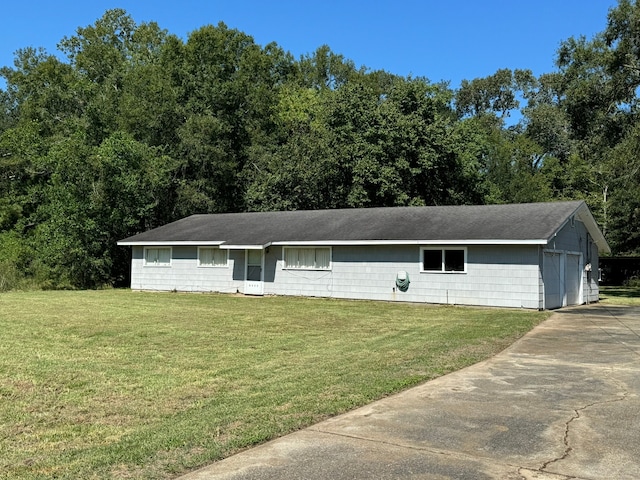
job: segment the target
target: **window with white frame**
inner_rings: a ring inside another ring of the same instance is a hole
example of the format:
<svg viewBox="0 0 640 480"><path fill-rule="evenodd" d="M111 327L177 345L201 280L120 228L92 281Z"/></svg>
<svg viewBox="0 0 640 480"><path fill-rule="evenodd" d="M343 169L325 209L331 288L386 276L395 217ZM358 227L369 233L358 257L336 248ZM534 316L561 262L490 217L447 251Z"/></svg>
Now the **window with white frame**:
<svg viewBox="0 0 640 480"><path fill-rule="evenodd" d="M465 247L451 248L435 248L430 247L421 249L422 255L422 271L427 272L466 272L467 255L467 251Z"/></svg>
<svg viewBox="0 0 640 480"><path fill-rule="evenodd" d="M198 267L227 267L228 263L228 254L227 250L224 250L217 247L198 247Z"/></svg>
<svg viewBox="0 0 640 480"><path fill-rule="evenodd" d="M331 270L331 247L321 247L317 248L311 247L284 247L284 269L291 269L316 270Z"/></svg>
<svg viewBox="0 0 640 480"><path fill-rule="evenodd" d="M144 266L171 266L171 247L145 247L144 252Z"/></svg>

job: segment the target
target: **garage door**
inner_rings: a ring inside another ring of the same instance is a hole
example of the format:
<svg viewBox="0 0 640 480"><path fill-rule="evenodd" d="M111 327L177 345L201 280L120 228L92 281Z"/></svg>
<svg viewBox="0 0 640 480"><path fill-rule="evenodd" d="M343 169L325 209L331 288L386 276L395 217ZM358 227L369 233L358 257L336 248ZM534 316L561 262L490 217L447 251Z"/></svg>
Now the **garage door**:
<svg viewBox="0 0 640 480"><path fill-rule="evenodd" d="M544 290L545 304L545 308L548 309L558 308L562 306L563 302L563 290L564 290L561 279L561 270L560 266L561 262L561 254L556 252L544 252L543 271Z"/></svg>
<svg viewBox="0 0 640 480"><path fill-rule="evenodd" d="M580 255L570 254L566 254L566 266L565 270L566 274L566 305L576 305L580 304L581 277L580 260Z"/></svg>

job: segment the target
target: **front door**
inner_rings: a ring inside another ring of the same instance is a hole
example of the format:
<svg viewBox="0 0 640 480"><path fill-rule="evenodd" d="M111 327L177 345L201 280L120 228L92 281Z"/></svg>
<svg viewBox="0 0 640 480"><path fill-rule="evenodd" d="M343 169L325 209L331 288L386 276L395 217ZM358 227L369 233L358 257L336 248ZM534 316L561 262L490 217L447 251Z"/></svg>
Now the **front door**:
<svg viewBox="0 0 640 480"><path fill-rule="evenodd" d="M248 295L263 295L264 291L263 276L263 249L251 249L246 251L246 272L245 289L244 293Z"/></svg>

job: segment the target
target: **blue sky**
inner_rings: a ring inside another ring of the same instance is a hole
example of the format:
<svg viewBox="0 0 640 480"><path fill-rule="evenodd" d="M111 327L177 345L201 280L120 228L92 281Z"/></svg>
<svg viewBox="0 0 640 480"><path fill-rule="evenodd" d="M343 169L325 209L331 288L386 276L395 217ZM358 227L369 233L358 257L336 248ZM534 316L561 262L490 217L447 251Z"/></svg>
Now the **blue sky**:
<svg viewBox="0 0 640 480"><path fill-rule="evenodd" d="M555 54L560 42L572 36L591 36L605 28L607 11L616 5L615 0L378 0L273 1L243 0L138 0L88 0L76 1L24 0L7 2L3 6L3 20L0 32L0 66L13 65L14 51L28 46L43 47L50 53L56 53L56 44L65 36L72 36L78 27L92 24L109 8L124 8L138 23L155 21L164 29L185 39L189 33L204 25L223 22L250 35L261 45L274 41L297 58L324 44L360 65L401 75L424 76L433 82L449 80L452 88L457 88L462 80L487 76L502 68L529 68L537 75L552 71Z"/></svg>

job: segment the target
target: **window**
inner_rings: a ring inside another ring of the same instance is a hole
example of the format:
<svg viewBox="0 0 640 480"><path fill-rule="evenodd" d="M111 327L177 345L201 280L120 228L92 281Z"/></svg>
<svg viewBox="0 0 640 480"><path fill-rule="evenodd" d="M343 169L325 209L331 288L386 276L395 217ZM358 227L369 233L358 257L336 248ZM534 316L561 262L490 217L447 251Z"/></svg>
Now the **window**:
<svg viewBox="0 0 640 480"><path fill-rule="evenodd" d="M442 271L442 250L423 250L423 270L428 271Z"/></svg>
<svg viewBox="0 0 640 480"><path fill-rule="evenodd" d="M144 254L144 266L171 266L171 247L145 247Z"/></svg>
<svg viewBox="0 0 640 480"><path fill-rule="evenodd" d="M198 247L198 267L227 267L227 251L216 247L215 248L205 247Z"/></svg>
<svg viewBox="0 0 640 480"><path fill-rule="evenodd" d="M450 248L446 249L438 248L422 248L422 271L429 272L466 272L466 248Z"/></svg>
<svg viewBox="0 0 640 480"><path fill-rule="evenodd" d="M284 247L284 269L326 270L331 270L331 250L329 247L317 248L302 247L302 248Z"/></svg>

